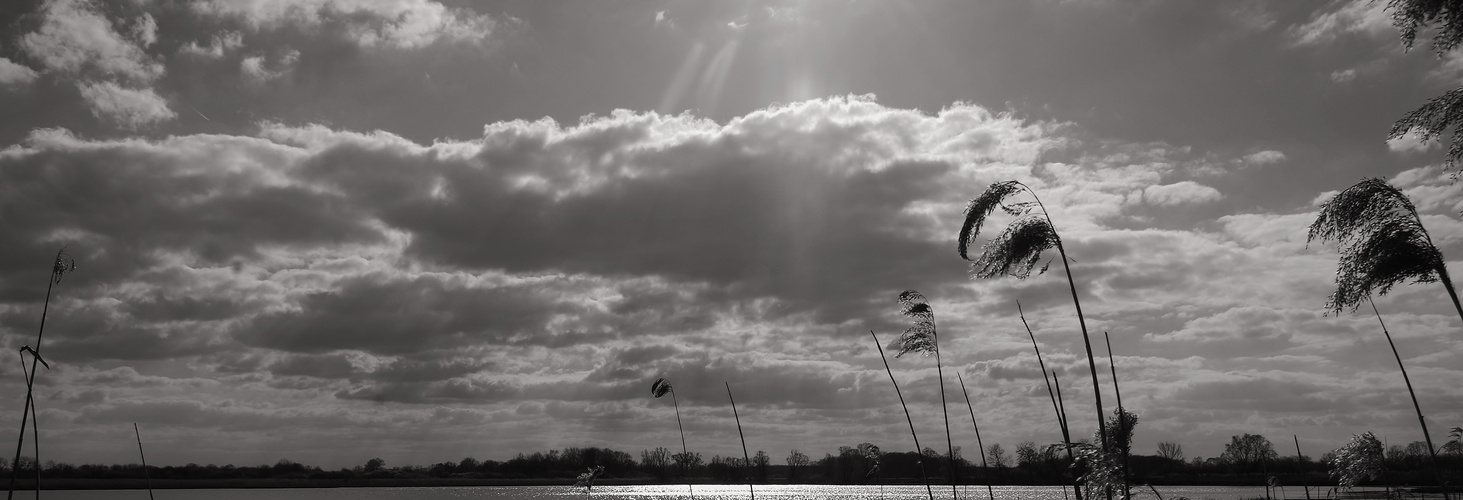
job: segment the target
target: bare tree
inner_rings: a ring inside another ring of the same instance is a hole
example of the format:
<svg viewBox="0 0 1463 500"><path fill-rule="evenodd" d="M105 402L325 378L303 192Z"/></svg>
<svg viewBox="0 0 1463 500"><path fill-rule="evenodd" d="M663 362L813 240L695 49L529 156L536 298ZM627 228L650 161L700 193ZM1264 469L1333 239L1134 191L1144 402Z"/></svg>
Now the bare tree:
<svg viewBox="0 0 1463 500"><path fill-rule="evenodd" d="M1158 442L1158 456L1163 458L1180 462L1184 462L1184 454L1181 445L1173 442Z"/></svg>

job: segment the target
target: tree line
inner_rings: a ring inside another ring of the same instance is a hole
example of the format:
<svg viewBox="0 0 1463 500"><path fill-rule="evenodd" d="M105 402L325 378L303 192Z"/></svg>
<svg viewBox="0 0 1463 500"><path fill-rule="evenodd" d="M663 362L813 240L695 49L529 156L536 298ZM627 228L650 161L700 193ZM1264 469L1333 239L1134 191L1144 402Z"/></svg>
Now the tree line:
<svg viewBox="0 0 1463 500"><path fill-rule="evenodd" d="M569 480L591 467L604 467L602 481L648 483L748 483L883 484L915 483L921 481L921 462L930 478L948 477L950 463L956 465L962 484L1070 485L1070 478L1083 472L1068 459L1061 445L1045 445L1025 440L1010 450L996 442L985 448L986 467L967 459L958 445L953 458L927 446L921 453L885 451L870 443L842 447L816 459L795 448L778 461L761 449L749 461L741 457L714 455L707 459L699 453L672 453L664 447L642 450L637 457L624 451L595 447L574 447L544 452L522 453L503 461L466 458L423 465L391 465L375 457L360 465L331 470L283 459L275 463L252 466L219 465L149 466L146 471L153 480L238 480L271 479L325 480L421 479L536 480L548 483ZM1273 477L1277 483L1292 486L1334 486L1336 478L1331 475L1337 452L1327 452L1317 459L1293 453L1281 453L1269 439L1261 435L1247 434L1232 437L1218 457L1186 456L1180 444L1160 441L1153 455L1132 454L1129 472L1135 484L1240 485L1265 485ZM1374 481L1396 484L1430 483L1429 452L1423 441L1385 446L1382 461L1384 473ZM57 479L142 479L145 471L140 464L72 464L47 460L41 467L46 477ZM1454 433L1440 457L1452 471L1463 467L1463 433ZM23 478L35 470L35 460L22 455L18 471ZM10 472L10 461L0 457L0 471Z"/></svg>

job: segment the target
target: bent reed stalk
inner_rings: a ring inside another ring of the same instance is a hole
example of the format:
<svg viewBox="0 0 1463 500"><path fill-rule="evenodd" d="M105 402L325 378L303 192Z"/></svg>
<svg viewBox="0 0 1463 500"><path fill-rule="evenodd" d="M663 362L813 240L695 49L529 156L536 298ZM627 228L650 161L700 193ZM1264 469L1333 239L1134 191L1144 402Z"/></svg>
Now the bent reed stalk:
<svg viewBox="0 0 1463 500"><path fill-rule="evenodd" d="M134 421L134 429L138 444L140 457L142 462L143 470L149 494L150 500L153 500L153 492L150 481L150 476L147 467L139 430L137 425Z"/></svg>
<svg viewBox="0 0 1463 500"><path fill-rule="evenodd" d="M1084 341L1094 393L1099 436L1104 450L1109 446L1099 382L1090 340L1079 298L1063 243L1043 203L1030 187L1018 181L1011 180L992 184L979 196L969 202L965 211L965 219L958 237L958 252L962 259L970 260L969 248L988 216L998 208L1016 218L997 236L983 247L981 256L971 263L972 275L981 278L1008 275L1021 279L1027 278L1044 251L1055 248L1063 265ZM1029 193L1034 201L1007 205L1002 202L1007 198L1022 191Z"/></svg>
<svg viewBox="0 0 1463 500"><path fill-rule="evenodd" d="M1111 372L1114 384L1118 414L1118 422L1117 437L1120 441L1122 455L1123 459L1122 468L1122 476L1124 488L1124 498L1131 498L1131 492L1129 486L1129 458L1130 439L1126 430L1127 420L1127 414L1123 407L1115 365L1115 360L1108 333L1104 330L1104 338L1108 352Z"/></svg>
<svg viewBox="0 0 1463 500"><path fill-rule="evenodd" d="M652 385L652 394L655 398L659 398L668 393L672 395L678 426L683 447L683 456L685 461L689 462L690 455L687 448L681 418L679 413L678 404L673 387L665 378L658 378ZM690 483L689 477L687 477L688 487L692 500L694 500L694 488ZM689 467L682 472L689 474Z"/></svg>
<svg viewBox="0 0 1463 500"><path fill-rule="evenodd" d="M1445 487L1442 479L1441 468L1439 464L1436 449L1433 445L1427 425L1409 378L1394 342L1387 329L1373 300L1368 295L1367 300L1372 307L1397 362L1410 396L1428 447L1435 479L1440 487ZM1448 496L1445 489L1445 500Z"/></svg>
<svg viewBox="0 0 1463 500"><path fill-rule="evenodd" d="M723 382L725 383L729 399L734 412L739 435L741 441L744 454L744 460L743 465L748 477L749 485L749 489L751 492L751 498L755 500L755 492L750 473L751 465L742 428L740 424L739 415L737 411L732 393L729 386L729 382Z"/></svg>
<svg viewBox="0 0 1463 500"><path fill-rule="evenodd" d="M917 437L907 405L905 401L894 377L885 355L874 331L870 330L871 335L873 338L877 347L884 365L899 398L907 420L916 449L916 454L920 457L917 462L920 468L922 478L927 488L927 492L930 500L934 500L932 491L926 471L923 464L923 450L918 441Z"/></svg>
<svg viewBox="0 0 1463 500"><path fill-rule="evenodd" d="M1055 415L1063 438L1063 442L1070 462L1075 462L1072 450L1069 430L1064 411L1059 407L1057 394L1053 391L1052 382L1055 372L1049 377L1035 336L1025 317L1019 301L1016 301L1019 316L1032 342L1046 385ZM1076 500L1082 500L1081 490L1074 481L1073 487Z"/></svg>
<svg viewBox="0 0 1463 500"><path fill-rule="evenodd" d="M969 410L973 426L977 439L977 443L980 450L983 471L989 471L986 458L985 451L973 410L973 405L968 394L968 392L963 382L963 378L959 372L957 372L957 379L959 382ZM989 477L987 477L987 487L990 500L995 500L992 486Z"/></svg>
<svg viewBox="0 0 1463 500"><path fill-rule="evenodd" d="M25 407L22 411L22 418L15 456L11 469L11 478L7 500L13 499L20 455L23 449L24 431L27 425L27 419L35 414L33 389L37 368L37 363L41 360L40 353L49 304L54 285L59 283L65 274L76 269L75 261L66 252L64 245L56 254L48 279L48 285L37 335L36 345L30 351L33 355L29 371L24 373L27 389ZM36 464L37 474L36 497L40 496L40 469L38 435L37 425L33 422L34 418L30 418L33 435L36 439Z"/></svg>

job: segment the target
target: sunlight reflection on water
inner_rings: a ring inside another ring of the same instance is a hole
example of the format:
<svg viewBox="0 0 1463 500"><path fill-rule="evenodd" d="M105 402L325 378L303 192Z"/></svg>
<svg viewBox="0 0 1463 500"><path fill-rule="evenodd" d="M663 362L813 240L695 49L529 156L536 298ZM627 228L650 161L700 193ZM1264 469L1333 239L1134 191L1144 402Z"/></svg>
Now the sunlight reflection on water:
<svg viewBox="0 0 1463 500"><path fill-rule="evenodd" d="M596 486L592 492L568 486L421 487L379 488L156 490L156 500L446 500L469 499L540 499L665 500L690 498L688 487L683 485ZM923 486L813 485L757 485L755 494L760 498L784 500L825 499L848 500L913 499L929 498ZM1219 487L1172 486L1158 488L1165 498L1187 497L1193 500L1245 500L1265 497L1264 487ZM1071 500L1060 488L1053 486L998 486L993 488L996 500ZM147 499L147 490L111 490L107 491L46 491L44 497L49 500ZM747 485L695 485L695 498L699 500L746 499L750 496ZM978 500L989 498L985 486L959 486L960 497ZM937 499L951 499L951 488L935 486L933 490ZM1157 500L1148 490L1134 488L1134 498L1140 500ZM1305 498L1298 486L1277 495L1292 498ZM35 497L32 492L17 492L16 497L28 500Z"/></svg>

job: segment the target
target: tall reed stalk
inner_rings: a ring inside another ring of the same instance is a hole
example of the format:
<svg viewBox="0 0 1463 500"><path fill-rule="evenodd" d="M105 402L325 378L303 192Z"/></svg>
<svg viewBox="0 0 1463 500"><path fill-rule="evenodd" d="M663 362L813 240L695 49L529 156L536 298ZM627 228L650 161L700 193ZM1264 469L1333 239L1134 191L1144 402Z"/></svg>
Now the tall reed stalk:
<svg viewBox="0 0 1463 500"><path fill-rule="evenodd" d="M724 382L727 390L729 399L734 412L734 417L736 421L739 435L744 453L744 460L743 465L747 475L749 483L749 490L751 493L751 498L755 500L755 492L751 477L751 464L746 445L743 431L740 424L739 415L737 411L732 393L729 386L729 382Z"/></svg>
<svg viewBox="0 0 1463 500"><path fill-rule="evenodd" d="M982 470L989 471L986 458L985 451L973 410L973 405L963 382L963 378L959 372L957 372L957 379L959 382L969 410L973 426L977 439L977 443L980 450ZM990 500L995 500L992 486L988 476L987 478L987 487Z"/></svg>
<svg viewBox="0 0 1463 500"><path fill-rule="evenodd" d="M678 426L683 447L683 461L690 464L690 455L687 448L681 418L679 413L678 404L673 387L665 378L658 378L652 385L652 394L655 398L659 398L668 393L672 395ZM688 488L691 498L694 500L694 488L690 483L689 477L687 477L688 484ZM683 473L689 473L689 470L683 470Z"/></svg>
<svg viewBox="0 0 1463 500"><path fill-rule="evenodd" d="M24 432L27 425L27 417L33 417L35 413L33 391L34 381L40 356L41 344L53 286L61 281L64 275L77 269L75 263L63 247L56 254L48 279L48 285L35 347L29 351L33 354L30 370L24 373L27 390L25 407L22 412L22 421L19 432L15 459L12 463L11 479L7 499L13 499L20 455L23 448ZM38 499L40 492L40 474L41 464L39 460L38 432L36 424L32 423L33 436L36 437L36 463L37 475L36 494Z"/></svg>
<svg viewBox="0 0 1463 500"><path fill-rule="evenodd" d="M1302 454L1298 440L1298 435L1293 434L1293 438L1297 450L1298 464L1302 465L1301 474L1301 479L1307 500L1310 500L1310 494L1305 476L1304 465L1304 455Z"/></svg>
<svg viewBox="0 0 1463 500"><path fill-rule="evenodd" d="M1108 444L1100 387L1091 344L1075 283L1063 244L1046 209L1033 190L1019 181L996 182L966 206L964 222L958 237L958 252L963 259L970 260L969 249L986 219L997 207L1015 218L1004 231L984 246L981 255L971 263L972 274L979 278L988 278L1000 275L1009 275L1021 279L1028 277L1044 251L1055 248L1063 266L1083 337L1093 385L1099 436L1105 450ZM1031 195L1033 202L1005 204L1004 199L1023 191ZM1046 271L1050 262L1040 270Z"/></svg>
<svg viewBox="0 0 1463 500"><path fill-rule="evenodd" d="M1115 390L1116 402L1118 409L1118 424L1117 435L1123 459L1122 466L1122 474L1124 493L1124 498L1131 498L1131 493L1129 487L1129 452L1131 439L1128 433L1127 424L1127 416L1122 403L1118 380L1116 374L1115 361L1108 332L1104 331L1104 337L1109 356L1110 366Z"/></svg>
<svg viewBox="0 0 1463 500"><path fill-rule="evenodd" d="M1372 307L1397 362L1403 377L1426 441L1436 481L1440 487L1446 487L1442 481L1441 468L1438 461L1436 449L1433 445L1426 423L1414 390L1394 342L1382 319L1379 312L1371 298L1367 297L1367 301ZM1445 500L1448 495L1444 489Z"/></svg>
<svg viewBox="0 0 1463 500"><path fill-rule="evenodd" d="M883 361L884 365L899 398L907 420L915 446L916 453L920 458L917 462L920 468L922 478L927 488L927 492L930 500L934 500L931 486L923 464L923 449L919 444L909 411L898 385L893 375L885 355L874 331L870 330L871 335L873 338Z"/></svg>
<svg viewBox="0 0 1463 500"><path fill-rule="evenodd" d="M1034 333L1025 317L1019 301L1017 300L1018 314L1032 342L1044 379L1059 426L1063 438L1063 442L1070 462L1075 461L1072 450L1069 430L1064 412L1058 405L1058 396L1053 390L1051 377L1055 377L1055 371L1049 377ZM1082 500L1080 488L1074 482L1073 487L1076 500Z"/></svg>
<svg viewBox="0 0 1463 500"><path fill-rule="evenodd" d="M139 430L137 425L134 421L134 429L138 444L139 449L139 453L142 463L145 478L148 489L150 500L153 500L153 493L150 482L150 476L147 467Z"/></svg>

